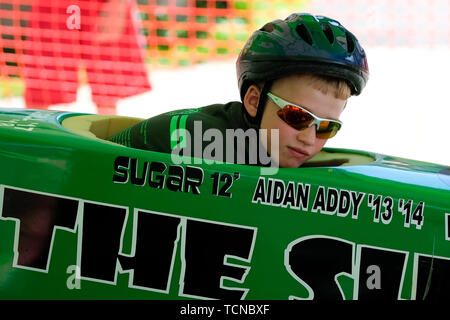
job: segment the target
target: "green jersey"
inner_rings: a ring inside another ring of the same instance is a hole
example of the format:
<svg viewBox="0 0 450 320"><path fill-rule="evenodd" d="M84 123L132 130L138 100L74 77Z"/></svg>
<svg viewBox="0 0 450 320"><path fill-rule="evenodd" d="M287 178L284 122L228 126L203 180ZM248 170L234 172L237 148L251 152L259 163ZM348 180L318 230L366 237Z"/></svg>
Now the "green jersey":
<svg viewBox="0 0 450 320"><path fill-rule="evenodd" d="M186 109L168 112L148 119L122 131L109 138L110 141L134 148L181 155L214 160L224 162L261 165L259 153L263 153L266 158L268 153L260 150L259 137L258 133L248 120L241 102L231 102L226 104L217 104L195 109Z"/></svg>

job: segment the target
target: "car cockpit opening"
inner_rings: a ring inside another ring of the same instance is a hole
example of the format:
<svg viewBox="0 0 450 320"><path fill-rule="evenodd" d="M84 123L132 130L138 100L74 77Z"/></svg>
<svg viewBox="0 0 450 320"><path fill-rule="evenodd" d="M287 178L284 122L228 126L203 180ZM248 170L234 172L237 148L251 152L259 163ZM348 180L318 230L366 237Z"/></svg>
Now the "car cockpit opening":
<svg viewBox="0 0 450 320"><path fill-rule="evenodd" d="M144 120L143 118L111 115L99 115L90 114L86 115L75 115L67 117L61 120L61 125L66 129L77 134L111 144L116 144L108 140L108 138L124 129L132 126ZM375 157L369 153L350 150L329 148L325 148L301 167L330 167L347 166L367 164L376 161Z"/></svg>

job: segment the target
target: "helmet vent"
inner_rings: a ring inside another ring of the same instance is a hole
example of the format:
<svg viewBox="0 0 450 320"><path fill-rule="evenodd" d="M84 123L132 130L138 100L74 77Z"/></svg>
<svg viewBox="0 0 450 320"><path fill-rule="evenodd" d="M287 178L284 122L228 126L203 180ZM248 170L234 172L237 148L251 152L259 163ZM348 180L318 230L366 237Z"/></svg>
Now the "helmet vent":
<svg viewBox="0 0 450 320"><path fill-rule="evenodd" d="M309 32L305 26L304 24L301 24L296 27L296 30L299 36L306 42L310 45L313 43L312 38Z"/></svg>
<svg viewBox="0 0 450 320"><path fill-rule="evenodd" d="M332 44L334 43L335 37L332 29L330 25L331 24L325 23L321 25L322 27L322 29L330 44Z"/></svg>
<svg viewBox="0 0 450 320"><path fill-rule="evenodd" d="M275 27L273 23L268 23L266 24L259 30L264 31L269 32L269 33L273 31Z"/></svg>
<svg viewBox="0 0 450 320"><path fill-rule="evenodd" d="M346 32L347 51L351 53L352 52L354 51L355 47L355 43L353 38L349 32Z"/></svg>

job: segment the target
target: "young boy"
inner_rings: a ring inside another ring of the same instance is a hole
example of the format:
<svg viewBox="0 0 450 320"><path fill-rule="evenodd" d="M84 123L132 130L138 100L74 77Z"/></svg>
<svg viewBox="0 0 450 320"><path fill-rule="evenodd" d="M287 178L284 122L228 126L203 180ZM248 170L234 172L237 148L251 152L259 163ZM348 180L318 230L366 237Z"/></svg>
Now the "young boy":
<svg viewBox="0 0 450 320"><path fill-rule="evenodd" d="M212 105L197 109L186 109L162 114L144 121L113 136L110 140L130 147L170 153L174 153L220 161L260 165L268 165L267 155L280 167L299 167L319 152L329 138L333 137L341 127L339 118L350 95L359 95L367 82L369 74L365 52L354 36L337 21L325 17L306 14L293 14L284 20L276 20L268 23L250 37L237 59L237 69L238 83L242 102L233 102L223 105Z"/></svg>

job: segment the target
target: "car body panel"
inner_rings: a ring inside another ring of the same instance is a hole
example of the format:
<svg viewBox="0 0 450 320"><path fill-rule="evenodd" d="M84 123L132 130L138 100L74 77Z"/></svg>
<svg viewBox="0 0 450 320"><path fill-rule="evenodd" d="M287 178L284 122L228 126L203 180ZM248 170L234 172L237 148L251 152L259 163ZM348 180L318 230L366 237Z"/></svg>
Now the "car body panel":
<svg viewBox="0 0 450 320"><path fill-rule="evenodd" d="M11 109L1 109L0 117L0 298L5 299L262 299L284 300L289 299L419 299L448 298L450 262L450 167L362 151L325 148L323 153L332 158L366 159L357 164L329 165L334 162L312 162L304 168L283 168L271 175L262 174L261 167L234 164L214 163L193 159L177 164L172 155L129 148L106 141L91 133L88 124L84 134L63 126L64 120L88 117L108 119L113 117L54 111Z"/></svg>

